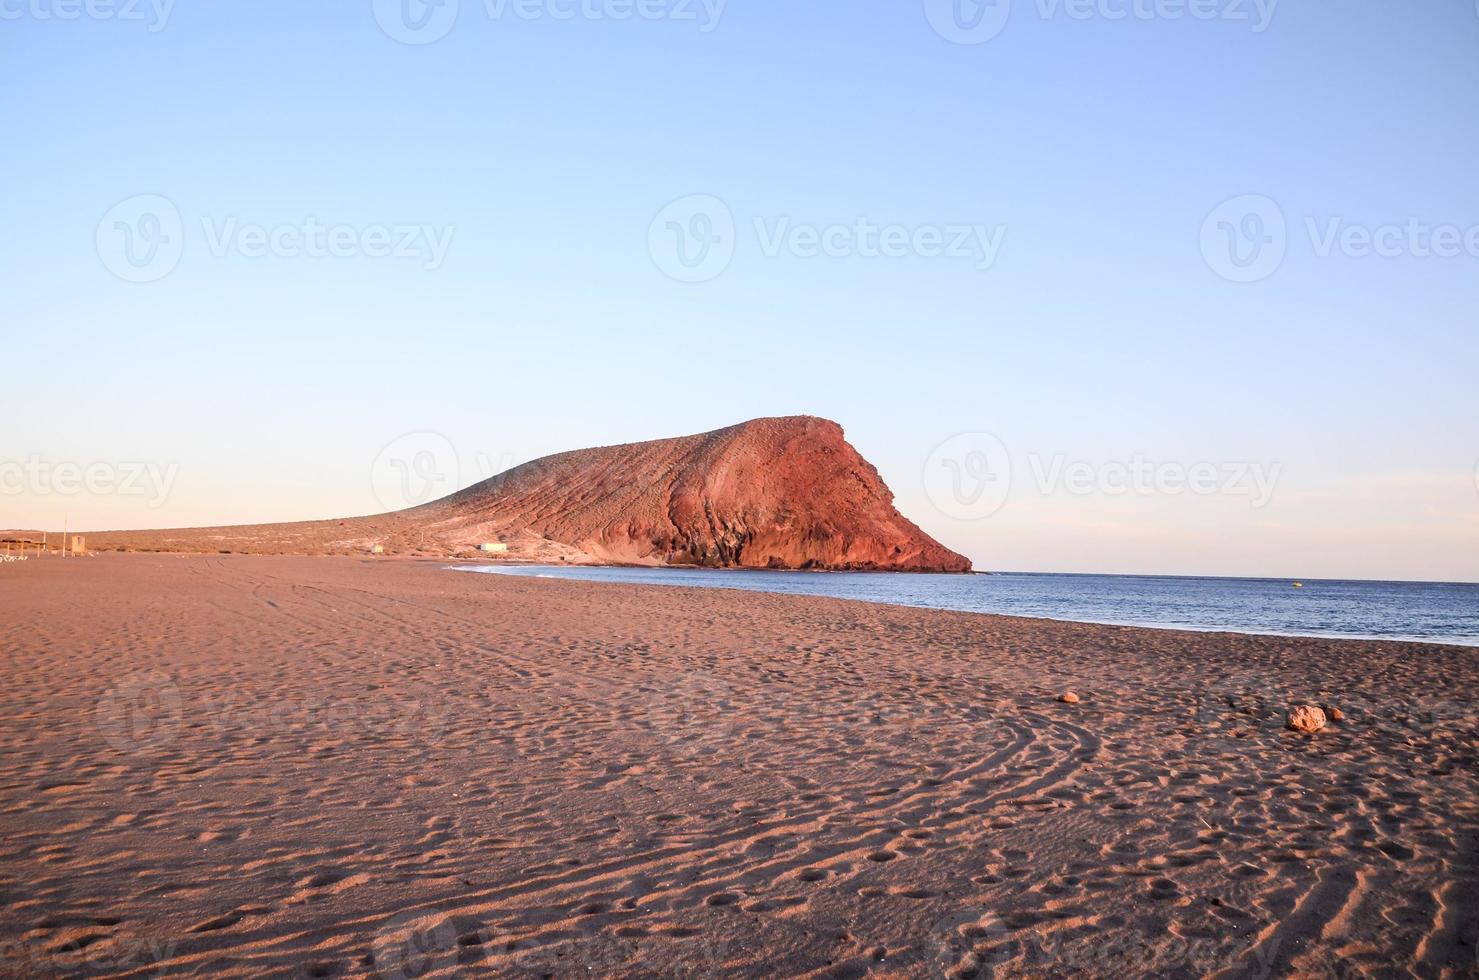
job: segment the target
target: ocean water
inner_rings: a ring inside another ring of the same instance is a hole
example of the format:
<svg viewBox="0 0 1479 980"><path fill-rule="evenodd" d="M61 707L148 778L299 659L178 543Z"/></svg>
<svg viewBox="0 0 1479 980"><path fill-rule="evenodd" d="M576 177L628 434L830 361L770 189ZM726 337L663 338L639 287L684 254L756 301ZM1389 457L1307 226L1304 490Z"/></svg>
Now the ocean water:
<svg viewBox="0 0 1479 980"><path fill-rule="evenodd" d="M464 571L662 586L705 587L810 595L953 610L1121 625L1290 635L1422 641L1479 646L1479 584L1306 580L1296 589L1290 580L1224 578L1004 573L966 575L621 568L499 565L461 567Z"/></svg>

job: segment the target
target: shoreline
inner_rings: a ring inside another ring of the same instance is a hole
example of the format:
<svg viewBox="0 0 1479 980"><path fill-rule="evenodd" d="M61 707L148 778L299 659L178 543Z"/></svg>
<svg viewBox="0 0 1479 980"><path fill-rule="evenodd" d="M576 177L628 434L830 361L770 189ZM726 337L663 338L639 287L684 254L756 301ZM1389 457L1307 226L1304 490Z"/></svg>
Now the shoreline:
<svg viewBox="0 0 1479 980"><path fill-rule="evenodd" d="M474 560L445 565L447 570L550 580L589 582L602 585L622 584L646 587L711 589L791 596L811 596L842 601L914 609L928 609L974 615L993 616L1056 623L1090 625L1175 632L1382 643L1422 644L1479 651L1479 639L1468 642L1414 635L1385 635L1267 630L1221 626L1204 626L1180 623L1083 619L903 602L810 592L759 589L681 582L602 582L599 578L576 575L532 575L530 569L576 572L592 569L610 569L618 571L647 570L658 572L779 572L771 569L717 569L680 566L552 565L528 562L489 563ZM1075 573L1006 573L970 572L965 575L1006 575L1067 576L1087 578L1102 577ZM1168 576L1107 576L1111 577L1224 580L1218 577ZM1230 581L1278 583L1282 579L1226 579ZM806 574L816 570L785 570L787 574ZM1462 583L1415 583L1426 585L1466 585ZM873 574L865 572L828 572L832 574ZM1347 581L1309 579L1314 583ZM879 572L875 574L894 576L897 572Z"/></svg>

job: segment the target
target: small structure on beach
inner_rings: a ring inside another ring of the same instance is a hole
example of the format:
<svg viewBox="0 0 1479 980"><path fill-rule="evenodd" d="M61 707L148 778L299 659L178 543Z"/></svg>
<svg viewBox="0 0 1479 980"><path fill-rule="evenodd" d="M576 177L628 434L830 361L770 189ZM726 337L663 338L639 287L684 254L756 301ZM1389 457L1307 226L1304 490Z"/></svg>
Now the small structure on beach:
<svg viewBox="0 0 1479 980"><path fill-rule="evenodd" d="M508 552L509 548L506 543L498 542L486 542L478 546L479 551L485 553L503 554Z"/></svg>
<svg viewBox="0 0 1479 980"><path fill-rule="evenodd" d="M385 550L384 545L380 544L374 544L371 549L371 554L378 555L384 554Z"/></svg>

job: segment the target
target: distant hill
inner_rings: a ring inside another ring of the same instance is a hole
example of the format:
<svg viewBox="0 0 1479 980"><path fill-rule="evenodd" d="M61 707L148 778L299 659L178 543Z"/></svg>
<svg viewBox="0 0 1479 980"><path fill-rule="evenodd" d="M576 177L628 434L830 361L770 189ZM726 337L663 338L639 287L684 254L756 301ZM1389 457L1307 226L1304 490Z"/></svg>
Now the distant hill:
<svg viewBox="0 0 1479 980"><path fill-rule="evenodd" d="M526 463L437 501L416 508L373 517L267 525L87 534L91 548L246 553L366 553L378 544L389 554L455 555L473 552L481 542L506 543L509 559L587 564L693 565L715 567L969 572L970 561L937 543L895 509L892 494L874 469L846 440L837 422L805 416L758 419L699 435L561 453Z"/></svg>

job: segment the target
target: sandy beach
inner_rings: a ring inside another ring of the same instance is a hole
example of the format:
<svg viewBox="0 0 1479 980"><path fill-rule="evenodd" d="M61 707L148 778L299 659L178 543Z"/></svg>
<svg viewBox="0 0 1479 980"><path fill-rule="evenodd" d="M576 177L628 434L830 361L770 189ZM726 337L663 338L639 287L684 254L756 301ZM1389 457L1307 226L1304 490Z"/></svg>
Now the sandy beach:
<svg viewBox="0 0 1479 980"><path fill-rule="evenodd" d="M5 681L0 708L0 971L13 976L810 976L1472 977L1479 973L1479 651L1449 647L1189 633L1057 623L771 595L453 574L439 562L386 559L110 554L0 566ZM1286 709L1303 702L1340 708L1343 719L1311 737L1285 730Z"/></svg>

